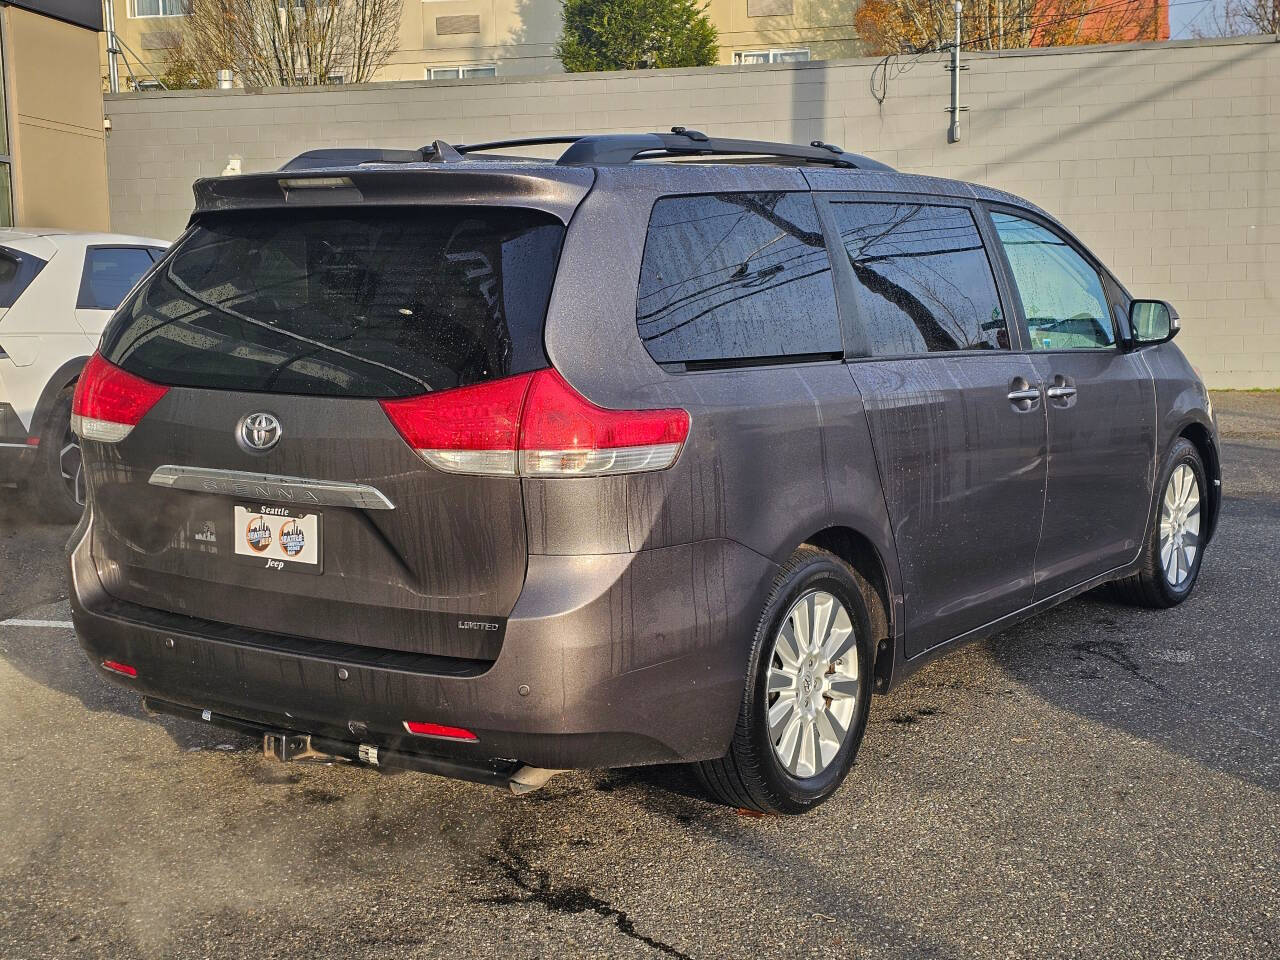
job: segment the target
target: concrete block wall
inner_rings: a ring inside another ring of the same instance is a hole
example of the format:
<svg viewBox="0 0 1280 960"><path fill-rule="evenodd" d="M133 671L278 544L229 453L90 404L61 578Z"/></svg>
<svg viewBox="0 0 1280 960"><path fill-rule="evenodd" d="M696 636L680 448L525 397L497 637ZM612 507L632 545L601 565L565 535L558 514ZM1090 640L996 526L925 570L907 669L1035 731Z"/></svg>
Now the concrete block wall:
<svg viewBox="0 0 1280 960"><path fill-rule="evenodd" d="M436 138L459 142L546 133L653 130L681 124L725 135L804 142L820 138L886 161L900 169L981 182L1025 196L1061 217L1136 294L1170 299L1184 316L1180 344L1213 387L1280 387L1280 45L1268 37L964 55L962 141L947 143L949 77L939 56L894 61L852 60L776 65L259 91L195 91L107 96L108 162L113 230L172 238L183 228L191 207L193 179L220 174L234 155L245 172L274 169L302 150L323 146L418 147Z"/></svg>

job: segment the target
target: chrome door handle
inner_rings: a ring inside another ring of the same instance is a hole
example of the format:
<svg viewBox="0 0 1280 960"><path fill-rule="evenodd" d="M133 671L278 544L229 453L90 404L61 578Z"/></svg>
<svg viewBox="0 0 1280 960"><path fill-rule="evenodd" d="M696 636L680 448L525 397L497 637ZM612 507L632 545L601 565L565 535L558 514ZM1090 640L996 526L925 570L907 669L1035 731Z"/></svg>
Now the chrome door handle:
<svg viewBox="0 0 1280 960"><path fill-rule="evenodd" d="M1012 390L1008 395L1008 399L1013 402L1026 401L1035 401L1039 399L1040 395L1039 389L1035 388ZM1050 396L1054 395L1051 392Z"/></svg>
<svg viewBox="0 0 1280 960"><path fill-rule="evenodd" d="M1073 397L1077 395L1077 389L1073 386L1056 386L1046 389L1046 396L1050 399L1065 399Z"/></svg>

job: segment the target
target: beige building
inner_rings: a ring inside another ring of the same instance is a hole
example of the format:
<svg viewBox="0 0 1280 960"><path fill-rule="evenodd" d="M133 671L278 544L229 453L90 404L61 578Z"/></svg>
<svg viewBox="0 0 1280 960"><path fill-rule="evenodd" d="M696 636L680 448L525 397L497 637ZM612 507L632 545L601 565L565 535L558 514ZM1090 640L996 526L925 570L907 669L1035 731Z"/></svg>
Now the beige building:
<svg viewBox="0 0 1280 960"><path fill-rule="evenodd" d="M98 32L102 23L102 8L97 0L0 0L0 201L0 226L39 226L104 232L109 226L104 117L99 72Z"/></svg>
<svg viewBox="0 0 1280 960"><path fill-rule="evenodd" d="M561 30L561 0L403 0L398 48L376 79L392 81L559 73L562 68L553 51ZM782 62L852 56L859 51L852 23L854 1L834 3L829 0L710 0L707 12L719 31L721 64ZM112 0L120 60L121 90L130 89L130 75L142 87L154 86L153 77L164 73L167 53L179 33L187 0ZM107 46L105 36L101 46L103 76L107 71Z"/></svg>

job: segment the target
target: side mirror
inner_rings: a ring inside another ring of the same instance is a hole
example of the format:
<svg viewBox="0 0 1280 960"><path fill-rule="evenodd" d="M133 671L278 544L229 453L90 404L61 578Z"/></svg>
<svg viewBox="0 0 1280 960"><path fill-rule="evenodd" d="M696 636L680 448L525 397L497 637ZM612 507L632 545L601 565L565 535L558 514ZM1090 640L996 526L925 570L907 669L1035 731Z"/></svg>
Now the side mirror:
<svg viewBox="0 0 1280 960"><path fill-rule="evenodd" d="M1165 301L1155 300L1133 300L1130 305L1129 318L1129 325L1132 332L1134 346L1138 347L1166 342L1172 339L1179 331L1179 316L1175 309Z"/></svg>

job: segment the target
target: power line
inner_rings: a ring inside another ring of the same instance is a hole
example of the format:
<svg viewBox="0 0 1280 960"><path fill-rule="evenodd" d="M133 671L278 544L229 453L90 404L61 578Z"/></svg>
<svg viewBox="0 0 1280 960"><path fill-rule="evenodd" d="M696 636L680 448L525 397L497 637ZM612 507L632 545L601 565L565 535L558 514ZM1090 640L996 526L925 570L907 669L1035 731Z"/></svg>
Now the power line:
<svg viewBox="0 0 1280 960"><path fill-rule="evenodd" d="M893 64L894 59L902 54L886 54L872 71L870 85L873 98L882 105L887 96L890 66L894 67L894 76L900 76L909 70L924 56L944 52L952 47L952 43L944 43L937 46L928 46L910 51L911 59L902 64ZM1082 20L1095 14L1134 4L1140 0L1110 0L1073 13L1029 24L1025 29L1032 34L1046 27L1074 20ZM978 44L1003 37L1000 32L981 36L962 38L961 46ZM1167 7L1209 3L1213 0L1169 0Z"/></svg>
<svg viewBox="0 0 1280 960"><path fill-rule="evenodd" d="M1175 39L1181 33L1190 29L1194 24L1215 2L1215 0L1201 0L1203 5L1199 11L1179 29L1177 33L1171 35L1170 40Z"/></svg>

